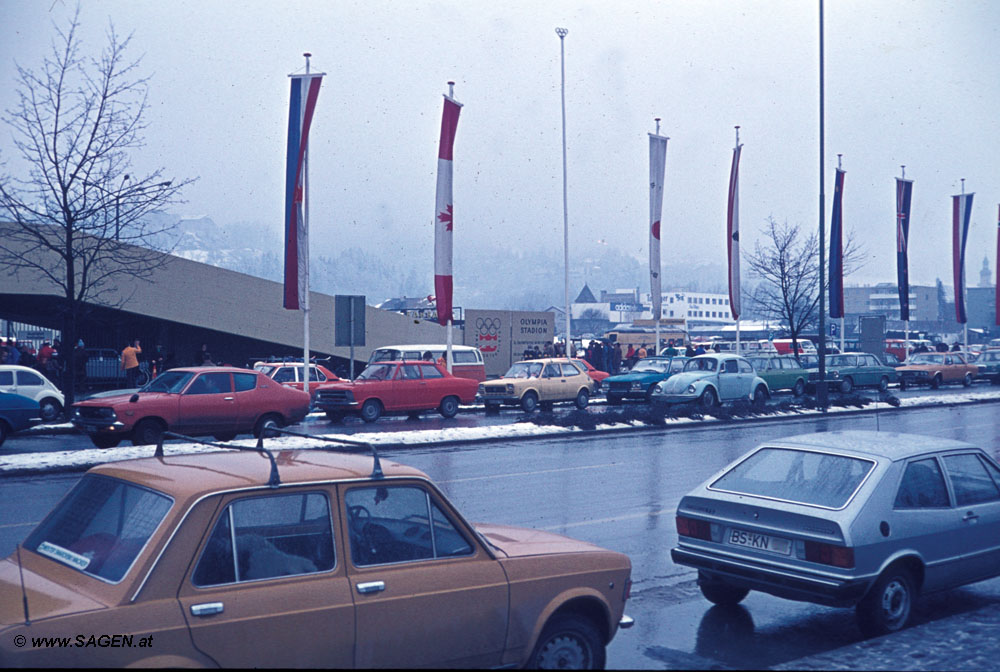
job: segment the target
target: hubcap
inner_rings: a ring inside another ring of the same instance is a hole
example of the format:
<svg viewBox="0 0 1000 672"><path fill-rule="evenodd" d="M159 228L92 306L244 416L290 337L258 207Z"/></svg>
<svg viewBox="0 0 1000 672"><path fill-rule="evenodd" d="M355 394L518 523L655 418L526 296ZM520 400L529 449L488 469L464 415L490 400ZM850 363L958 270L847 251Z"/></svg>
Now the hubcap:
<svg viewBox="0 0 1000 672"><path fill-rule="evenodd" d="M886 585L882 595L881 607L887 626L893 629L900 627L908 615L910 606L910 597L906 585L899 579L894 579Z"/></svg>
<svg viewBox="0 0 1000 672"><path fill-rule="evenodd" d="M539 654L538 667L542 669L587 669L589 665L589 652L583 643L575 637L568 635L564 635L551 639Z"/></svg>

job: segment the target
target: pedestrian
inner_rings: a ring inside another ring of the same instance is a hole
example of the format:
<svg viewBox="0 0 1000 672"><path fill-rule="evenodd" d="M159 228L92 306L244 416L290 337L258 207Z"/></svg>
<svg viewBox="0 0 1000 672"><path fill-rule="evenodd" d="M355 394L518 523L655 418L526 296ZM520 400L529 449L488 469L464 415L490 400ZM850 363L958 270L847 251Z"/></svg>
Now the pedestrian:
<svg viewBox="0 0 1000 672"><path fill-rule="evenodd" d="M622 349L620 343L616 342L613 349L612 358L612 374L617 375L620 371L622 363L623 357Z"/></svg>
<svg viewBox="0 0 1000 672"><path fill-rule="evenodd" d="M961 347L960 343L956 341L953 345L951 349L952 352L957 352L961 351Z"/></svg>
<svg viewBox="0 0 1000 672"><path fill-rule="evenodd" d="M716 353L721 353L721 348L719 344L720 343L714 343L712 347L712 350Z"/></svg>
<svg viewBox="0 0 1000 672"><path fill-rule="evenodd" d="M5 363L10 364L16 365L20 362L21 353L20 349L17 347L16 343L12 343L8 345L8 352L7 357Z"/></svg>
<svg viewBox="0 0 1000 672"><path fill-rule="evenodd" d="M695 349L694 352L696 356L701 355L707 354L703 344L699 343Z"/></svg>
<svg viewBox="0 0 1000 672"><path fill-rule="evenodd" d="M635 360L635 350L633 344L630 343L625 354L625 359L628 367L631 368L634 366Z"/></svg>
<svg viewBox="0 0 1000 672"><path fill-rule="evenodd" d="M637 351L636 356L637 361L646 358L647 354L646 344L644 342Z"/></svg>
<svg viewBox="0 0 1000 672"><path fill-rule="evenodd" d="M695 350L689 342L686 346L685 351L685 356L688 357L694 357L695 355Z"/></svg>
<svg viewBox="0 0 1000 672"><path fill-rule="evenodd" d="M37 360L34 354L32 354L30 345L26 343L20 346L20 357L19 361L20 365L31 368L35 368Z"/></svg>
<svg viewBox="0 0 1000 672"><path fill-rule="evenodd" d="M139 339L133 339L131 343L124 348L121 354L121 368L126 372L126 384L128 388L138 387L139 365L139 357L142 353Z"/></svg>
<svg viewBox="0 0 1000 672"><path fill-rule="evenodd" d="M81 390L85 389L86 373L86 367L88 356L82 339L79 339L77 345L72 354L72 365L74 368L75 383L76 389Z"/></svg>
<svg viewBox="0 0 1000 672"><path fill-rule="evenodd" d="M207 343L203 343L200 348L196 353L193 359L193 366L202 366L205 359L205 356L208 352L208 347Z"/></svg>
<svg viewBox="0 0 1000 672"><path fill-rule="evenodd" d="M555 353L552 342L546 342L543 352L546 357L554 357Z"/></svg>
<svg viewBox="0 0 1000 672"><path fill-rule="evenodd" d="M54 351L49 342L45 341L40 349L38 353L37 360L38 370L44 374L48 368L48 366Z"/></svg>
<svg viewBox="0 0 1000 672"><path fill-rule="evenodd" d="M166 356L162 344L158 343L155 348L149 360L151 368L150 375L154 378L165 370L165 364Z"/></svg>
<svg viewBox="0 0 1000 672"><path fill-rule="evenodd" d="M211 367L217 366L214 362L210 353L207 350L203 352L203 358L200 366Z"/></svg>
<svg viewBox="0 0 1000 672"><path fill-rule="evenodd" d="M674 339L669 339L667 347L664 354L668 357L673 357L678 356L679 352L675 346Z"/></svg>

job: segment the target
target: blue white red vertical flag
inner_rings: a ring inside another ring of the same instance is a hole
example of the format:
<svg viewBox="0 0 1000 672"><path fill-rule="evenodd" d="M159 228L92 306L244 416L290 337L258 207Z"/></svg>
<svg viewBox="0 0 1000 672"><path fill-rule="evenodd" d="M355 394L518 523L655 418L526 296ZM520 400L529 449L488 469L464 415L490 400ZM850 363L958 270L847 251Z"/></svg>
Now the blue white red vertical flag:
<svg viewBox="0 0 1000 672"><path fill-rule="evenodd" d="M649 253L651 297L652 309L652 319L657 320L661 319L662 305L661 268L660 241L662 208L665 174L665 161L668 137L650 133L649 138L650 184Z"/></svg>
<svg viewBox="0 0 1000 672"><path fill-rule="evenodd" d="M734 148L731 169L728 198L727 229L727 248L729 275L729 296L731 312L734 319L739 319L741 311L740 292L739 218L738 186L739 180L739 162L742 145L738 145Z"/></svg>
<svg viewBox="0 0 1000 672"><path fill-rule="evenodd" d="M953 274L955 293L956 321L961 324L967 323L965 300L965 252L974 193L953 196Z"/></svg>
<svg viewBox="0 0 1000 672"><path fill-rule="evenodd" d="M994 285L996 289L995 294L995 321L996 325L1000 326L1000 204L998 206L997 248L997 253L995 265L996 279Z"/></svg>
<svg viewBox="0 0 1000 672"><path fill-rule="evenodd" d="M284 308L296 310L307 303L306 271L308 260L308 232L303 209L304 191L304 166L307 152L309 131L322 79L322 75L292 75L287 142L285 206Z"/></svg>
<svg viewBox="0 0 1000 672"><path fill-rule="evenodd" d="M452 320L453 280L453 263L452 259L453 245L453 148L459 115L462 105L445 94L439 148L436 200L434 262L435 276L435 292L438 322L443 326Z"/></svg>
<svg viewBox="0 0 1000 672"><path fill-rule="evenodd" d="M900 320L909 321L908 249L910 210L913 181L896 177L897 262L897 280L900 309Z"/></svg>
<svg viewBox="0 0 1000 672"><path fill-rule="evenodd" d="M844 318L844 284L842 203L845 172L838 167L836 173L832 213L829 256L830 260L829 279L830 318Z"/></svg>

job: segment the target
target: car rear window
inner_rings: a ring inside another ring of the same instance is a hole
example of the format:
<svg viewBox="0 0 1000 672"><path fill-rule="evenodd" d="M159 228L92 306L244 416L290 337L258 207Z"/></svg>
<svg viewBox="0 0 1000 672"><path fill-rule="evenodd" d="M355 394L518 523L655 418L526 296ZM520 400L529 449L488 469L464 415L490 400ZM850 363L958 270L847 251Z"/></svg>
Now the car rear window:
<svg viewBox="0 0 1000 672"><path fill-rule="evenodd" d="M781 448L762 448L733 467L710 485L711 489L834 509L842 508L846 505L875 465L874 461L829 453Z"/></svg>
<svg viewBox="0 0 1000 672"><path fill-rule="evenodd" d="M95 475L85 475L70 493L50 515L29 537L25 543L26 548L89 575L114 583L122 579L170 508L172 501L168 496L121 480Z"/></svg>

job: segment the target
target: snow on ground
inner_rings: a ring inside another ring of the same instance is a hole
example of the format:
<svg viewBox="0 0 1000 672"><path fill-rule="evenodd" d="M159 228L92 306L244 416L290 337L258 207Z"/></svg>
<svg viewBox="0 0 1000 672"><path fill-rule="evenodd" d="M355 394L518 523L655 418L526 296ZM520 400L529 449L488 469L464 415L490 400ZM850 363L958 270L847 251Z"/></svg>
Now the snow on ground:
<svg viewBox="0 0 1000 672"><path fill-rule="evenodd" d="M505 439L558 436L584 432L581 428L536 424L532 422L518 422L511 424L451 428L436 430L411 430L395 432L356 433L343 438L353 442L366 442L376 446L397 447L457 442L472 442ZM0 457L0 473L25 473L58 470L83 470L97 464L153 456L153 446L136 447L123 446L110 449L89 449L9 455ZM982 390L898 399L902 408L1000 401L1000 390ZM265 439L265 445L269 450L329 448L329 442L290 436ZM168 443L165 449L168 454L186 454L216 451L214 447L191 443ZM621 431L649 429L650 425L639 421L625 421L597 425L594 431ZM818 409L797 408L793 410L771 412L762 417L766 419L820 414ZM669 418L665 418L665 427L669 428L714 421L713 417ZM882 401L877 401L861 410L892 409L890 405ZM828 409L827 415L859 411L856 407ZM229 442L238 446L254 447L257 440L248 439ZM740 422L747 418L732 417L731 421ZM67 429L73 425L47 426ZM335 440L339 435L326 435Z"/></svg>

